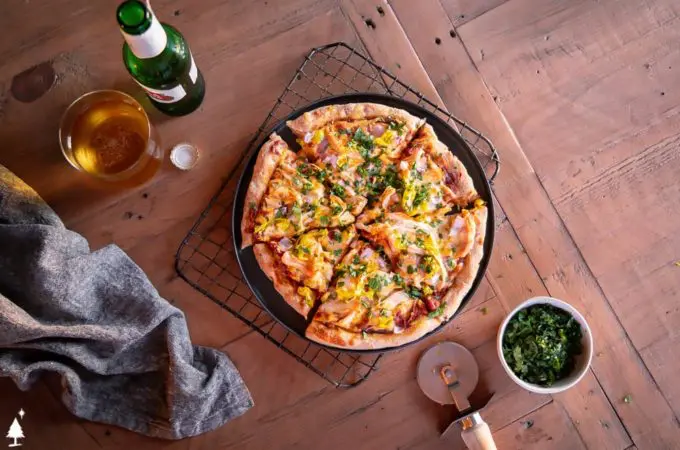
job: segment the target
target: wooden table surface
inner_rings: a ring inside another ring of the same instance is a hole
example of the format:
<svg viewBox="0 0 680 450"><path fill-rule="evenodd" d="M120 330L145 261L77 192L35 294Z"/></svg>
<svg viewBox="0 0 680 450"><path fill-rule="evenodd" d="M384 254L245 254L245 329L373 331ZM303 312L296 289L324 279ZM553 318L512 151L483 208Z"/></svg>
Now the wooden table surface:
<svg viewBox="0 0 680 450"><path fill-rule="evenodd" d="M680 345L680 182L680 4L675 0L424 0L416 3L409 0L268 0L155 0L154 8L160 19L177 26L186 36L207 82L207 98L198 112L176 120L152 114L166 148L188 139L203 151L199 166L184 174L167 165L147 186L124 190L103 189L69 167L60 154L56 134L59 118L70 101L91 89L116 88L138 95L139 90L126 74L120 55L121 39L113 17L117 1L59 0L4 0L0 16L0 162L32 185L72 228L86 236L94 249L113 242L124 248L148 274L163 296L185 311L194 343L220 348L235 361L257 404L245 415L212 432L179 442L156 441L115 427L85 422L70 415L60 403L58 384L48 378L22 393L7 379L0 380L0 430L6 429L19 408L26 410L24 448L247 449L272 448L464 448L458 436L442 441L439 436L451 412L434 404L419 391L415 381L415 362L422 349L447 338L471 348L480 363L482 381L497 394L485 414L500 448L680 449L680 360L677 349ZM338 41L364 49L372 58L449 111L483 131L501 153L502 167L494 186L498 212L495 249L484 282L466 309L440 334L383 359L380 370L355 389L334 388L178 278L173 267L174 254L187 231L225 177L310 48ZM526 298L548 294L568 301L588 317L597 344L591 372L574 388L557 396L540 396L520 390L505 376L495 354L496 330L505 313ZM48 77L47 90L25 90L42 76Z"/></svg>

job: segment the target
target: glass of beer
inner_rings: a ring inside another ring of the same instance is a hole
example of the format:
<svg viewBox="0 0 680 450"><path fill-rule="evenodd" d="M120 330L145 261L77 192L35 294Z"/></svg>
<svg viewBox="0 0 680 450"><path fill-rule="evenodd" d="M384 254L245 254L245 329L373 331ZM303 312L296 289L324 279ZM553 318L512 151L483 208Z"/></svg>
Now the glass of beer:
<svg viewBox="0 0 680 450"><path fill-rule="evenodd" d="M142 184L152 178L160 166L163 158L163 152L159 144L157 134L142 106L132 97L122 92L111 90L101 90L88 93L75 100L67 109L62 118L59 130L59 138L62 151L68 162L75 168L103 180L132 185Z"/></svg>

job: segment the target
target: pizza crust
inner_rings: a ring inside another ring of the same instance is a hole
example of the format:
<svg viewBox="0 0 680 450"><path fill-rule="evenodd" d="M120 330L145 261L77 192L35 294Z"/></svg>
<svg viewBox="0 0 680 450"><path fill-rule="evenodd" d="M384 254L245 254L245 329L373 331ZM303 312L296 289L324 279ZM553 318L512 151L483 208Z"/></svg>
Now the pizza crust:
<svg viewBox="0 0 680 450"><path fill-rule="evenodd" d="M242 243L241 248L245 248L253 244L253 230L255 225L254 221L257 213L257 210L267 189L270 180L276 168L285 155L289 151L287 144L276 133L272 133L268 141L264 143L259 152L245 199L243 215L241 226Z"/></svg>
<svg viewBox="0 0 680 450"><path fill-rule="evenodd" d="M405 123L408 129L414 131L424 123L423 119L418 118L403 110L376 103L350 103L341 105L330 105L318 108L314 110L306 112L296 119L287 122L287 126L300 138L304 137L308 133L317 130L332 122L346 120L358 120L384 117L397 119Z"/></svg>
<svg viewBox="0 0 680 450"><path fill-rule="evenodd" d="M488 209L484 206L475 209L472 213L475 217L476 225L476 232L475 241L471 250L464 260L464 266L462 270L456 277L453 284L449 289L441 301L447 303L441 316L443 321L448 320L457 310L472 286L478 273L481 262L484 252L484 244L487 225Z"/></svg>
<svg viewBox="0 0 680 450"><path fill-rule="evenodd" d="M285 267L278 263L278 258L274 251L266 244L258 243L253 246L253 250L256 258L262 270L273 283L275 288L289 305L306 318L312 308L305 303L304 299L297 291L298 284L287 276Z"/></svg>
<svg viewBox="0 0 680 450"><path fill-rule="evenodd" d="M413 322L402 332L397 334L391 333L368 333L364 335L352 332L320 322L313 321L308 327L305 335L308 339L321 344L334 347L341 349L362 350L378 350L386 348L399 346L416 340L439 327L442 321L440 318L430 318L426 316L421 316Z"/></svg>

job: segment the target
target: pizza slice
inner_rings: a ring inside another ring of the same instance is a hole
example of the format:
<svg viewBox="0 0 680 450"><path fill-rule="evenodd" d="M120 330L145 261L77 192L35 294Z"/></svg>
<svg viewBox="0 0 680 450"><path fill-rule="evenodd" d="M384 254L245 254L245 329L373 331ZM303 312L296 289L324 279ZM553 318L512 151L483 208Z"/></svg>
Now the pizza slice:
<svg viewBox="0 0 680 450"><path fill-rule="evenodd" d="M342 227L354 222L355 218L348 209L347 203L328 189L323 182L325 175L324 171L289 149L286 143L274 133L269 141L263 146L257 160L252 180L248 190L242 224L243 247L250 245L254 241L267 242L297 235L313 228Z"/></svg>
<svg viewBox="0 0 680 450"><path fill-rule="evenodd" d="M399 174L404 184L404 197L402 201L402 206L409 215L415 215L423 212L423 205L427 205L428 209L436 208L440 201L445 203L449 200L459 207L467 206L479 197L472 180L461 161L438 139L433 129L428 123L419 129L417 135L404 153L404 157L399 164Z"/></svg>
<svg viewBox="0 0 680 450"><path fill-rule="evenodd" d="M443 321L448 320L458 309L461 303L472 287L479 271L484 252L488 215L488 209L479 203L471 212L475 225L475 230L474 239L469 252L466 256L459 258L456 262L455 270L456 274L452 284L447 291L435 297L429 299L432 307L437 306L430 315L439 317ZM454 232L459 223L453 223L449 230Z"/></svg>
<svg viewBox="0 0 680 450"><path fill-rule="evenodd" d="M337 195L347 200L352 212L356 215L369 203L382 193L385 187L396 183L397 162L404 149L413 137L423 121L402 110L377 104L365 103L360 104L334 105L318 109L304 114L296 120L288 122L288 125L298 137L303 153L329 173L328 183Z"/></svg>
<svg viewBox="0 0 680 450"><path fill-rule="evenodd" d="M400 277L391 271L389 263L381 253L365 241L356 241L337 269L335 282L328 292L322 296L320 305L306 332L306 336L313 341L341 348L364 349L376 349L398 345L416 339L440 325L440 320L429 316L423 300L409 294Z"/></svg>
<svg viewBox="0 0 680 450"><path fill-rule="evenodd" d="M367 225L359 224L362 235L384 250L396 272L410 288L410 293L424 300L430 312L439 308L442 295L453 285L455 280L470 262L467 258L482 238L478 249L483 249L487 215L487 207L479 200L473 210L463 210L457 214L445 216L434 216L424 215L412 217L402 212L392 212L385 214L383 220Z"/></svg>
<svg viewBox="0 0 680 450"><path fill-rule="evenodd" d="M398 181L389 186L381 194L379 199L370 209L365 211L359 221L365 224L375 220L386 212L402 212L410 216L415 216L423 214L440 215L448 213L454 206L463 207L474 201L478 196L471 179L462 163L437 138L432 127L426 124L418 132L415 138L402 153L401 159L397 165Z"/></svg>
<svg viewBox="0 0 680 450"><path fill-rule="evenodd" d="M295 238L285 237L277 241L272 241L266 244L260 242L254 246L255 256L261 268L288 304L301 314L306 317L320 295L327 291L334 272L334 268L344 255L357 234L354 225L341 229L318 229L309 231Z"/></svg>

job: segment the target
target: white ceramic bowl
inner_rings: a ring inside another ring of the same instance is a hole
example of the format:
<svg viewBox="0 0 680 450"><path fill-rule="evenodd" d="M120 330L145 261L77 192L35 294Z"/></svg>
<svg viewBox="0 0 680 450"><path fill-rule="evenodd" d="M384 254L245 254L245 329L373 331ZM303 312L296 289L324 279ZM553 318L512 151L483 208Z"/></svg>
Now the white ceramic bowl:
<svg viewBox="0 0 680 450"><path fill-rule="evenodd" d="M566 302L550 297L541 296L529 299L517 306L514 310L509 313L500 326L497 338L497 349L500 361L507 374L516 384L529 391L541 394L552 394L564 391L578 383L587 372L591 363L593 352L593 340L591 331L584 317L574 308ZM570 374L564 378L547 387L525 382L516 376L505 360L502 349L503 336L508 323L515 314L521 310L536 304L548 304L563 310L567 312L579 322L582 332L582 354L576 356L575 366Z"/></svg>

